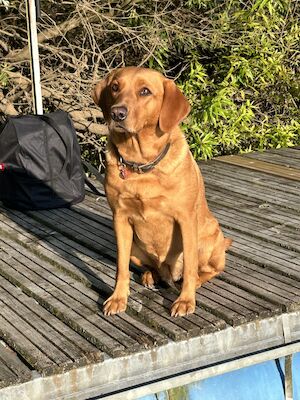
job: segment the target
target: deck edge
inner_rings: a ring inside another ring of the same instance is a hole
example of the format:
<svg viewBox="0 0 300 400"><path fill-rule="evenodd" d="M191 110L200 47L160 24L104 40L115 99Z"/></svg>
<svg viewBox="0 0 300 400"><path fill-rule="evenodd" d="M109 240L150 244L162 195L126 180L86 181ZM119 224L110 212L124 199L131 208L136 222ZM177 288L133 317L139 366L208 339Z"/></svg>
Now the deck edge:
<svg viewBox="0 0 300 400"><path fill-rule="evenodd" d="M170 388L170 382L174 386L190 383L238 368L237 360L244 359L243 366L247 366L270 359L273 349L281 349L281 354L289 354L300 351L300 311L297 311L241 325L237 327L231 327L204 336L178 342L172 342L154 349L115 359L107 359L103 362L75 369L62 374L45 377L39 377L29 382L0 390L0 396L2 400L13 400L19 396L23 400L49 400L54 398L58 400L74 399L81 400L102 395L104 399L125 400L131 400L143 395L156 392L158 387L162 390Z"/></svg>

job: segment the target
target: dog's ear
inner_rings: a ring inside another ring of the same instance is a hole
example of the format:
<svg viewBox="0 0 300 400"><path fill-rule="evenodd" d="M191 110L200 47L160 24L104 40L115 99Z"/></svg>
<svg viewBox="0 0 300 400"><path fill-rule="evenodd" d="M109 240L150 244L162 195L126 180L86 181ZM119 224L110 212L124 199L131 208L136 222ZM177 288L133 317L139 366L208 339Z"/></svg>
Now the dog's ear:
<svg viewBox="0 0 300 400"><path fill-rule="evenodd" d="M100 106L100 102L101 94L103 90L106 85L106 79L102 79L104 80L99 81L96 85L92 92L92 97L95 104Z"/></svg>
<svg viewBox="0 0 300 400"><path fill-rule="evenodd" d="M106 120L108 115L110 106L109 104L110 100L110 96L108 88L108 80L109 76L108 76L97 83L93 91L92 92L92 97L96 105L100 106L103 112L104 117Z"/></svg>
<svg viewBox="0 0 300 400"><path fill-rule="evenodd" d="M190 107L189 102L173 81L165 78L164 85L164 94L162 106L159 118L159 128L164 132L170 132L188 115L190 111Z"/></svg>

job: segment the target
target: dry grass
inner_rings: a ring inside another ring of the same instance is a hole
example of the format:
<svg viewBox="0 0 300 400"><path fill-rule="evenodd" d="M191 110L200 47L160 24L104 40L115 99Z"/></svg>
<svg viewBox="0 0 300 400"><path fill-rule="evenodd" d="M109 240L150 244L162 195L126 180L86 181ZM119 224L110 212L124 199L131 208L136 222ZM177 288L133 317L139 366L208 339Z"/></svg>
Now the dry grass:
<svg viewBox="0 0 300 400"><path fill-rule="evenodd" d="M92 103L91 91L96 81L105 75L109 70L131 64L138 65L145 65L151 60L160 65L159 57L162 51L166 51L171 43L174 33L189 37L193 41L193 35L206 34L207 28L195 32L189 25L182 24L184 17L182 10L174 8L174 1L160 1L149 2L151 9L145 4L145 13L141 13L141 5L139 0L134 1L126 0L116 3L94 0L73 0L61 2L52 1L42 2L42 14L38 24L42 90L45 110L50 111L59 107L71 113L84 149L101 151L103 143L102 136L106 134L101 113ZM1 106L0 110L5 114L32 113L32 106L29 55L26 27L25 1L10 1L8 9L0 5L1 21L1 35L0 50L2 54L0 61L2 75L8 78L8 83L0 91ZM174 70L178 76L186 66L180 62L173 70L163 72L174 76ZM137 3L139 7L139 15L136 11ZM194 18L200 18L195 14Z"/></svg>

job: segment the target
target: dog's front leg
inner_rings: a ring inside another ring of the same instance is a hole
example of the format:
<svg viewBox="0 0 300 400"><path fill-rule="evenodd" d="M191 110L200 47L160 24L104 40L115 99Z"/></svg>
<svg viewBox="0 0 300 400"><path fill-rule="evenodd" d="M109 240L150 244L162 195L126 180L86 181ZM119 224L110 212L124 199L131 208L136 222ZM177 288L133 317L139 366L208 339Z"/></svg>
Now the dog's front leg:
<svg viewBox="0 0 300 400"><path fill-rule="evenodd" d="M115 314L126 310L128 296L129 294L129 283L130 279L129 266L131 247L132 247L133 233L132 227L129 222L127 217L120 213L115 213L114 218L114 227L117 243L117 272L115 289L113 293L104 303L104 314L107 315Z"/></svg>
<svg viewBox="0 0 300 400"><path fill-rule="evenodd" d="M185 216L178 221L181 229L183 244L183 282L181 292L179 296L173 304L171 310L171 315L176 317L178 316L182 316L193 313L195 310L195 295L198 276L198 256L197 233L197 219L196 215L189 216Z"/></svg>

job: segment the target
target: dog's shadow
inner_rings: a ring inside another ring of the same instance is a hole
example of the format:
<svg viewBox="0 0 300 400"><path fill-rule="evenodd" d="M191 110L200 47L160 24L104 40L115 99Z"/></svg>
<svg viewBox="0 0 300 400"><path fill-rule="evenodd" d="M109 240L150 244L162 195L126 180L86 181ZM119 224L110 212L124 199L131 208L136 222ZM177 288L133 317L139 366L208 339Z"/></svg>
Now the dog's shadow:
<svg viewBox="0 0 300 400"><path fill-rule="evenodd" d="M117 251L113 227L112 218L109 214L109 210L100 213L97 209L97 198L91 195L88 202L95 201L95 210L91 206L87 209L78 205L71 210L67 209L61 209L46 211L23 212L9 209L0 203L0 210L3 215L14 223L16 227L16 238L18 234L18 230L26 236L26 231L30 236L30 241L20 239L20 244L34 250L34 245L38 245L39 249L45 247L61 259L61 264L55 261L55 265L63 273L71 276L92 289L99 296L96 302L99 316L103 316L103 302L113 293L113 286L115 282ZM169 312L170 305L176 298L176 288L171 288L162 282L150 289L142 286L142 274L148 269L130 264L131 284L131 292L133 296L142 306L147 305L151 307L151 302L157 302ZM89 229L88 225L81 227L81 234L70 229L64 228L64 218L67 218L71 211L73 218L79 217L81 221L88 222L93 225L93 231L99 225L98 237L93 241L85 237L84 231ZM105 240L111 242L107 252L101 245L101 234L105 228ZM48 253L43 254L43 250L38 250L43 258L53 265L53 261L49 257ZM56 216L53 222L46 216L50 213ZM69 269L64 265L72 263L73 268ZM102 204L106 203L106 199L101 199ZM127 310L130 312L135 314L135 310ZM65 288L66 294L72 296ZM62 240L61 244L57 244L58 240ZM63 246L66 240L67 245ZM131 303L129 298L129 308Z"/></svg>

